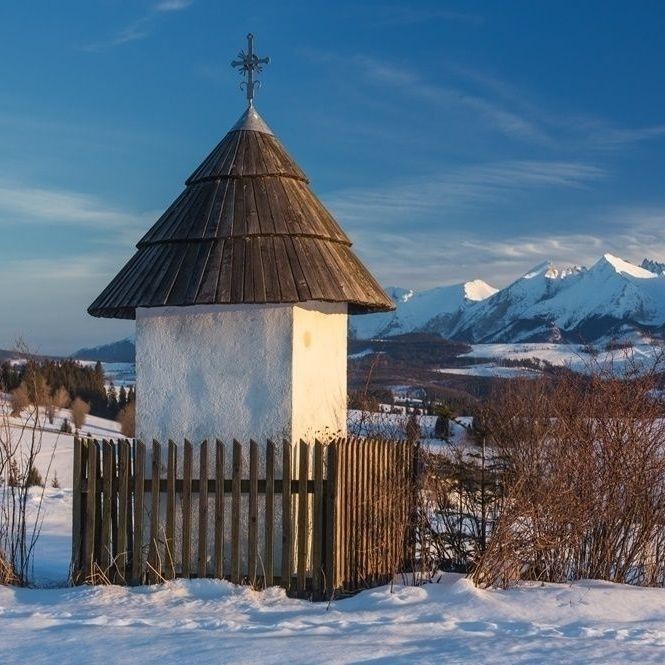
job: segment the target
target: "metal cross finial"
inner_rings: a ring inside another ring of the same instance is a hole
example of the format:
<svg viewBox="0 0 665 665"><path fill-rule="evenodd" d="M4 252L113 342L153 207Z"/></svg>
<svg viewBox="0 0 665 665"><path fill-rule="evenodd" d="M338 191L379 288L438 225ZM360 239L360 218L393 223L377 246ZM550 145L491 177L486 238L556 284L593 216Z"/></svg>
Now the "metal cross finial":
<svg viewBox="0 0 665 665"><path fill-rule="evenodd" d="M247 76L247 80L241 83L241 90L244 86L249 107L253 105L253 101L255 88L260 87L260 81L254 79L254 72L261 73L264 64L269 64L270 57L260 58L253 52L253 43L254 37L252 33L247 34L248 45L246 54L242 49L238 55L238 60L232 61L231 66L239 68L240 75Z"/></svg>

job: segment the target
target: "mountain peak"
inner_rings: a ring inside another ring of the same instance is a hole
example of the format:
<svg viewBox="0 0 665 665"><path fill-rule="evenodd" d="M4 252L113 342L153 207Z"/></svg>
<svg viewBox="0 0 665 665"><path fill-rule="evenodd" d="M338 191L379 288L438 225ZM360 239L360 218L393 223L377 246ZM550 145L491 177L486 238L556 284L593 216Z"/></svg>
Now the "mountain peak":
<svg viewBox="0 0 665 665"><path fill-rule="evenodd" d="M662 262L645 258L640 265L640 267L645 269L658 275L665 275L665 262Z"/></svg>
<svg viewBox="0 0 665 665"><path fill-rule="evenodd" d="M548 260L536 266L523 275L521 279L533 279L541 276L547 279L563 279L571 275L580 273L587 270L582 266L576 265L564 267L563 268Z"/></svg>
<svg viewBox="0 0 665 665"><path fill-rule="evenodd" d="M648 279L657 278L656 274L642 267L638 266L606 252L594 267L603 268L608 266L617 273L640 279Z"/></svg>
<svg viewBox="0 0 665 665"><path fill-rule="evenodd" d="M467 300L472 301L482 301L498 292L498 289L497 289L486 282L477 278L476 280L468 281L463 284L464 295Z"/></svg>

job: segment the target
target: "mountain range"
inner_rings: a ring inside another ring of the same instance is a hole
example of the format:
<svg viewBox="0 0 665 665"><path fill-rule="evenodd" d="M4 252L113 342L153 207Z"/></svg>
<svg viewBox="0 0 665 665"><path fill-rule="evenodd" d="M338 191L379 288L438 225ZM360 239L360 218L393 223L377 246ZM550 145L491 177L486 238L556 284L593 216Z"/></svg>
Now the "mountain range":
<svg viewBox="0 0 665 665"><path fill-rule="evenodd" d="M606 254L589 268L579 266L559 267L550 262L540 264L503 289L498 290L480 280L418 292L397 288L387 289L397 305L395 312L351 318L351 334L358 338L384 337L409 332L431 332L453 340L477 343L563 342L589 343L615 339L639 341L665 338L665 264L645 259L639 267L610 254Z"/></svg>
<svg viewBox="0 0 665 665"><path fill-rule="evenodd" d="M665 263L646 259L638 266L610 254L606 254L589 268L579 266L561 267L548 262L538 265L504 288L498 290L480 279L421 291L389 286L386 291L396 304L396 310L392 312L350 317L350 335L357 339L383 338L406 333L419 332L433 333L452 340L474 343L504 343L549 342L594 343L614 340L633 341L665 340ZM134 362L134 340L130 337L115 343L78 351L75 358L113 362Z"/></svg>

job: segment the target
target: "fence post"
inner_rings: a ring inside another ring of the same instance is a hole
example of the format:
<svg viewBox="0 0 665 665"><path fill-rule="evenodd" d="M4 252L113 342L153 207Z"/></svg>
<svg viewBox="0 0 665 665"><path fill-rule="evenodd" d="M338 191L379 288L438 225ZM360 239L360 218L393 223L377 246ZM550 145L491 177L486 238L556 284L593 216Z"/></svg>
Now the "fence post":
<svg viewBox="0 0 665 665"><path fill-rule="evenodd" d="M186 439L184 440L183 463L182 507L183 522L182 537L182 562L181 567L183 578L189 578L191 574L191 514L192 492L192 445L190 441Z"/></svg>

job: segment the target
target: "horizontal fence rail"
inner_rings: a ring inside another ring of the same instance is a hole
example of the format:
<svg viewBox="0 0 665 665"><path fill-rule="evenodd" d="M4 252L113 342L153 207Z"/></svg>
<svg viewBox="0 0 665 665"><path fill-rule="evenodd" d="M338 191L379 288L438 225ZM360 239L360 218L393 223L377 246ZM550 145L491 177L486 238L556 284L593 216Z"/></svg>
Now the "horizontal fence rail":
<svg viewBox="0 0 665 665"><path fill-rule="evenodd" d="M405 442L352 438L336 440L327 444L283 441L279 446L268 440L264 445L202 441L200 445L152 442L99 440L76 437L74 451L72 578L74 583L146 584L182 577L213 577L263 588L279 584L291 595L316 599L384 583L410 561L412 538L408 527L413 505L413 480L416 446Z"/></svg>

